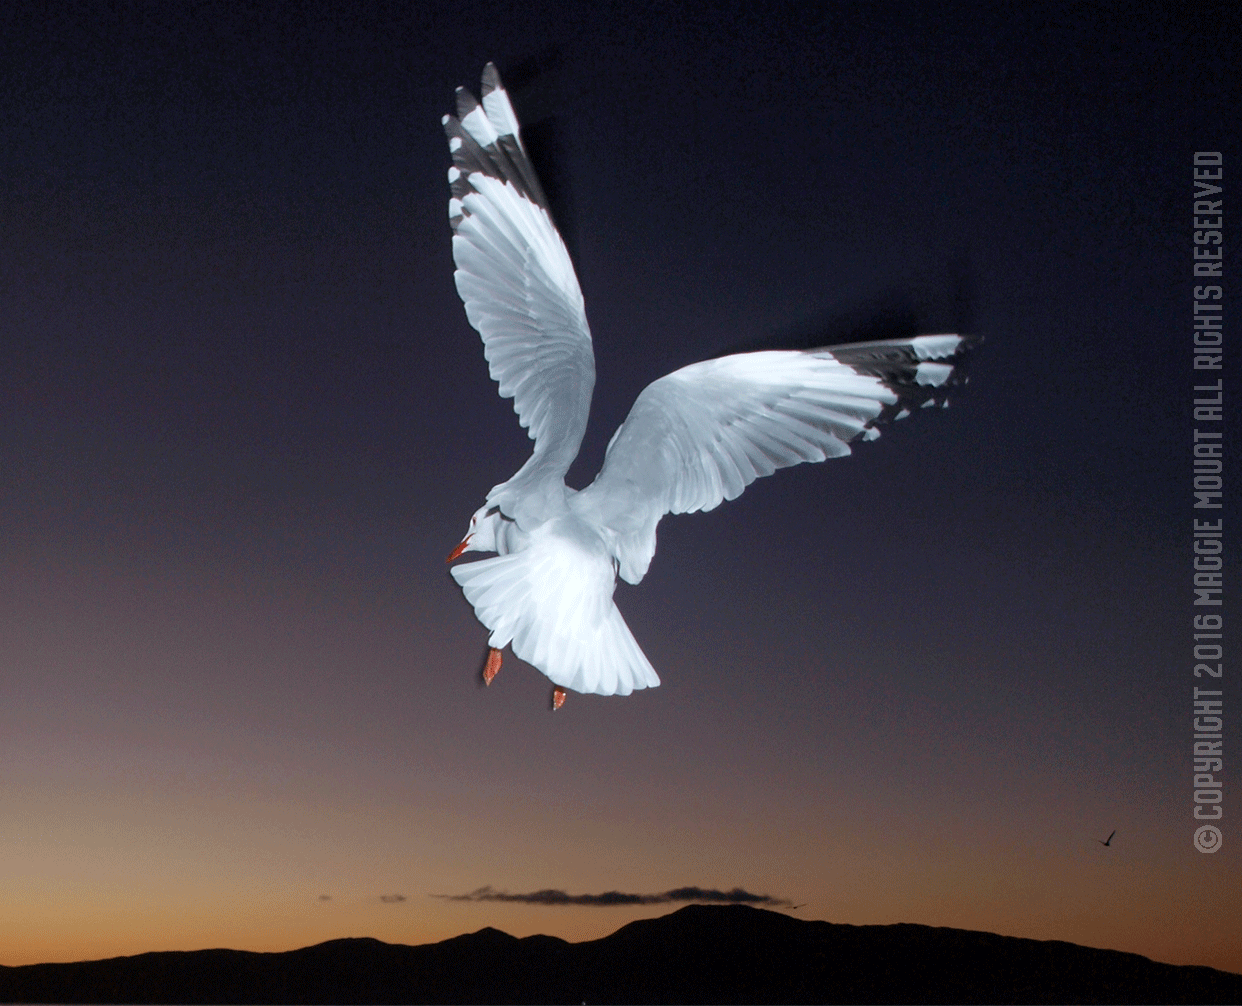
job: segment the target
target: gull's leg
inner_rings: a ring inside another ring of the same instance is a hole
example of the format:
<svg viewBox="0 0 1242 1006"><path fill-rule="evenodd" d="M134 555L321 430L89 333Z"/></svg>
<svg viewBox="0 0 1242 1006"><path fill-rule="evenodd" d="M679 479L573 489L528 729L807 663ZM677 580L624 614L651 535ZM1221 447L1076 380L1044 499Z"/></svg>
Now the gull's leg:
<svg viewBox="0 0 1242 1006"><path fill-rule="evenodd" d="M501 666L502 660L502 650L494 647L490 647L485 665L483 669L483 678L485 685L490 686Z"/></svg>
<svg viewBox="0 0 1242 1006"><path fill-rule="evenodd" d="M566 700L567 694L566 690L559 686L553 688L552 701L552 707L553 711L560 709Z"/></svg>

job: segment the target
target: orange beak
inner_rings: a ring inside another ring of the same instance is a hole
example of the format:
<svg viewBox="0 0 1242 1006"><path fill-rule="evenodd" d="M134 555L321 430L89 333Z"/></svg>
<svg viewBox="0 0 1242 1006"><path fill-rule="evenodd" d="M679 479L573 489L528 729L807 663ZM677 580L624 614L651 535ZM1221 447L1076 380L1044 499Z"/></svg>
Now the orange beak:
<svg viewBox="0 0 1242 1006"><path fill-rule="evenodd" d="M468 534L453 550L446 559L446 563L450 562L459 557L465 551L472 536Z"/></svg>

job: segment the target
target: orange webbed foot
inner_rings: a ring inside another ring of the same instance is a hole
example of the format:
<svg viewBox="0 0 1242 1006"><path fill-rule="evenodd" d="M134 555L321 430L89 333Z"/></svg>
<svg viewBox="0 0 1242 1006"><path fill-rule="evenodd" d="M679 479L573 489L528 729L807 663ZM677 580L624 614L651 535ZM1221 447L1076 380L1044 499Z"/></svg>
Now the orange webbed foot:
<svg viewBox="0 0 1242 1006"><path fill-rule="evenodd" d="M552 699L552 707L553 711L559 710L563 705L567 696L566 690L559 686L553 688Z"/></svg>
<svg viewBox="0 0 1242 1006"><path fill-rule="evenodd" d="M490 685L500 669L502 661L502 650L490 646L486 662L482 672L485 685L490 686Z"/></svg>

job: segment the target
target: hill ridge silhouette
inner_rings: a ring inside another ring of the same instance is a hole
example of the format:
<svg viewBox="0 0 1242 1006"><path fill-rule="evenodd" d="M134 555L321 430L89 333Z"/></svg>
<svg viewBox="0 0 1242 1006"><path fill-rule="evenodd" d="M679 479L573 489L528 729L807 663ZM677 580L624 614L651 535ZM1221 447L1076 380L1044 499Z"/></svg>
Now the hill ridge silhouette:
<svg viewBox="0 0 1242 1006"><path fill-rule="evenodd" d="M633 921L601 939L575 943L540 934L520 939L490 926L436 943L411 946L362 937L340 938L282 953L220 949L154 952L95 961L0 967L0 1003L236 1003L661 1002L702 1003L763 1002L1221 1003L1242 1002L1242 976L1205 967L1162 964L1137 954L974 931L906 923L861 926L799 919L751 906L690 905L663 917Z"/></svg>

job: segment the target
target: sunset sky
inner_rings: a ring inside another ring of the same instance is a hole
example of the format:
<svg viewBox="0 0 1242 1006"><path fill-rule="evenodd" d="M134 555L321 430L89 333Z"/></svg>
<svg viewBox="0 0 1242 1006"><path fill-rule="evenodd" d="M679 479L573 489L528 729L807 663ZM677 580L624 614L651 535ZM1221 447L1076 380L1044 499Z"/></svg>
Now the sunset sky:
<svg viewBox="0 0 1242 1006"><path fill-rule="evenodd" d="M79 960L175 949L286 950L348 935L419 944L486 927L588 940L682 903L606 906L448 900L471 891L655 894L686 886L767 895L796 917L848 923L920 923L1079 943L1242 972L1242 793L1235 782L1240 693L1227 672L1224 846L1212 856L1195 851L1191 772L1191 175L1194 150L1224 151L1226 201L1240 164L1226 72L1238 59L1212 5L1197 5L1196 29L1167 6L1114 19L1055 7L991 14L725 5L678 15L638 4L326 4L76 4L72 15L19 1L0 14L0 965ZM711 513L665 518L650 573L617 602L663 685L625 698L575 695L554 715L548 679L510 656L490 689L479 678L487 638L443 562L488 490L521 467L530 443L492 381L453 284L443 116L492 59L509 85L578 268L599 372L590 428L569 482L588 484L615 429L644 385L679 366L729 352L960 330L984 336L951 408L892 427L848 458L781 471Z"/></svg>

